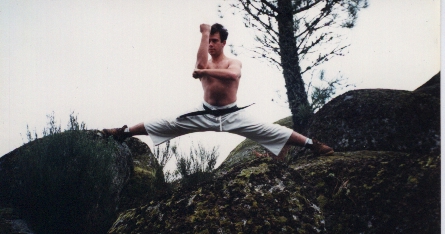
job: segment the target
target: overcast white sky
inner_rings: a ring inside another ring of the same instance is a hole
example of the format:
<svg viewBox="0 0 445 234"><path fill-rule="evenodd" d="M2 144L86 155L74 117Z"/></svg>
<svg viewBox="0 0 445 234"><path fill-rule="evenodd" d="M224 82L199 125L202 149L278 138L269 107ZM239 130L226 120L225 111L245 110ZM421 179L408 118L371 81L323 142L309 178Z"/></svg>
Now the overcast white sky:
<svg viewBox="0 0 445 234"><path fill-rule="evenodd" d="M253 42L253 32L244 27L240 16L231 16L230 10L223 6L224 19L218 18L217 7L222 1L181 0L89 1L55 0L23 1L2 0L0 4L0 133L0 156L22 145L26 138L26 124L40 134L47 121L46 115L54 111L57 120L65 127L71 112L77 113L80 120L86 122L89 129L119 127L125 124L131 125L147 120L181 112L195 106L202 101L202 90L199 82L191 77L200 40L199 24L220 22L229 29L229 44L250 46ZM384 88L412 90L424 83L440 70L440 0L370 0L370 6L360 12L356 27L350 31L348 40L351 44L348 55L332 60L324 66L329 76L340 72L359 88ZM243 63L243 72L238 98L239 105L258 103L249 110L267 121L272 122L290 115L289 109L271 102L277 90L284 91L284 83L281 72L263 62L251 59L247 53L238 48L239 58ZM202 142L209 147L220 145L220 163L243 138L225 133L200 133L181 137L179 141L186 146L191 141ZM149 138L141 138L150 145ZM225 52L230 55L228 47Z"/></svg>

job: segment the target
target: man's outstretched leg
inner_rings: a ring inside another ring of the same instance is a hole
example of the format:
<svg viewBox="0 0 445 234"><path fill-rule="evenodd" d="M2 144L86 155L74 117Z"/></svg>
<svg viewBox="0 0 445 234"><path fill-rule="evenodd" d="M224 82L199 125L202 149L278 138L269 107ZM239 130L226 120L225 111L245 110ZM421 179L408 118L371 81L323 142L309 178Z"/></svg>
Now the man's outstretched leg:
<svg viewBox="0 0 445 234"><path fill-rule="evenodd" d="M289 150L291 146L297 146L304 147L309 149L313 152L314 156L326 156L333 155L334 151L332 148L322 143L317 140L306 137L294 131L291 135L283 148L280 153L276 156L269 152L261 153L254 151L255 156L260 157L267 157L269 156L278 161L283 161Z"/></svg>
<svg viewBox="0 0 445 234"><path fill-rule="evenodd" d="M131 127L127 127L127 124L120 128L104 129L101 132L106 139L110 136L114 136L112 137L117 140L122 141L129 137L131 137L137 135L148 135L143 123L139 123Z"/></svg>
<svg viewBox="0 0 445 234"><path fill-rule="evenodd" d="M304 146L306 141L306 137L293 131L293 132L281 150L278 155L276 155L267 149L265 153L261 153L257 151L253 151L253 154L257 157L270 157L275 160L283 162L290 149L291 146Z"/></svg>

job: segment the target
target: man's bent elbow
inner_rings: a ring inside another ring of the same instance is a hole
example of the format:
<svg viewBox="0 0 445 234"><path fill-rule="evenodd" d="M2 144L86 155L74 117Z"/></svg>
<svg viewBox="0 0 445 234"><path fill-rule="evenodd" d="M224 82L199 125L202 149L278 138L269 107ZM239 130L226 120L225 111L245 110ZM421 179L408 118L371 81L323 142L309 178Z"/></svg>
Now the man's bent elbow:
<svg viewBox="0 0 445 234"><path fill-rule="evenodd" d="M236 80L240 78L241 76L241 71L238 69L230 69L232 70L228 70L230 71L229 75L231 79Z"/></svg>
<svg viewBox="0 0 445 234"><path fill-rule="evenodd" d="M207 61L203 62L198 61L196 64L195 68L198 69L205 69L207 65Z"/></svg>
<svg viewBox="0 0 445 234"><path fill-rule="evenodd" d="M240 78L242 76L238 73L232 73L229 75L229 79L234 80L236 80Z"/></svg>
<svg viewBox="0 0 445 234"><path fill-rule="evenodd" d="M206 65L201 64L197 64L196 67L196 69L205 69Z"/></svg>

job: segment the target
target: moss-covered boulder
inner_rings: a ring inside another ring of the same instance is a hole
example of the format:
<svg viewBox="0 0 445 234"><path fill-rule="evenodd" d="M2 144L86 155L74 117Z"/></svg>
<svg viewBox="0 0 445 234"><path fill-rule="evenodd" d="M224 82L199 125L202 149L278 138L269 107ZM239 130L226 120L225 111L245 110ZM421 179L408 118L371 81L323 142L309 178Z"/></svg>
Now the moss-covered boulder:
<svg viewBox="0 0 445 234"><path fill-rule="evenodd" d="M124 144L128 146L131 152L131 156L132 162L131 166L132 168L129 180L126 184L121 193L118 212L124 211L131 208L139 207L147 202L157 198L167 192L167 186L165 183L164 175L162 169L148 146L137 138L132 137L125 140Z"/></svg>
<svg viewBox="0 0 445 234"><path fill-rule="evenodd" d="M218 168L217 173L225 173L225 171L231 168L236 165L240 165L255 158L253 151L260 153L265 153L266 149L256 142L246 138L246 139L239 144L235 149L233 149L223 162ZM292 117L287 117L275 122L275 123L285 127L292 128L293 126Z"/></svg>
<svg viewBox="0 0 445 234"><path fill-rule="evenodd" d="M440 229L440 156L436 155L364 151L350 152L333 156L298 160L289 165L275 162L269 159L254 159L232 168L223 175L217 176L213 181L201 184L187 190L178 191L157 202L150 202L145 205L122 213L111 228L108 233L438 233Z"/></svg>
<svg viewBox="0 0 445 234"><path fill-rule="evenodd" d="M335 98L327 104L311 118L307 134L324 142L338 151L376 150L425 153L440 152L440 99L426 93L396 90L377 89L357 90L347 92Z"/></svg>
<svg viewBox="0 0 445 234"><path fill-rule="evenodd" d="M54 134L33 141L15 150L0 158L0 207L12 208L19 217L25 219L35 233L103 233L107 231L117 216L119 208L125 210L139 205L138 199L147 199L152 193L156 174L157 163L146 144L135 138L131 138L123 142L117 142L110 138L104 139L98 136L96 131L68 131L61 133ZM5 219L5 223L11 223L10 219Z"/></svg>
<svg viewBox="0 0 445 234"><path fill-rule="evenodd" d="M159 202L148 203L144 206L123 212L109 231L109 233L238 233L242 232L249 233L286 232L293 233L299 231L309 233L324 229L323 216L321 212L303 188L298 185L298 181L302 181L298 173L284 165L271 163L268 159L250 161L241 166L235 167L226 174L213 181L201 184L193 188L178 191Z"/></svg>
<svg viewBox="0 0 445 234"><path fill-rule="evenodd" d="M357 151L330 157L323 157L317 160L310 161L303 165L293 165L292 167L300 172L301 176L313 186L313 195L318 200L318 204L323 212L325 219L327 233L440 233L440 155L389 152L381 151Z"/></svg>

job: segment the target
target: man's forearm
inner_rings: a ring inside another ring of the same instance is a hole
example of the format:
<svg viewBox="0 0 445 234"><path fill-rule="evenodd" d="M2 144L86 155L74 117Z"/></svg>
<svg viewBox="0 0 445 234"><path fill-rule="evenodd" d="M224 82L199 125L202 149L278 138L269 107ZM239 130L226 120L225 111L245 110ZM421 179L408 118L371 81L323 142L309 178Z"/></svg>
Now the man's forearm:
<svg viewBox="0 0 445 234"><path fill-rule="evenodd" d="M202 69L204 70L199 70L199 73L201 77L209 76L217 79L226 80L231 80L238 79L240 76L239 72L236 71L236 69Z"/></svg>
<svg viewBox="0 0 445 234"><path fill-rule="evenodd" d="M202 24L200 27L200 30L202 34L201 39L201 40L197 55L197 60L195 68L201 69L205 69L207 65L208 57L209 38L210 36L210 28L206 25Z"/></svg>

